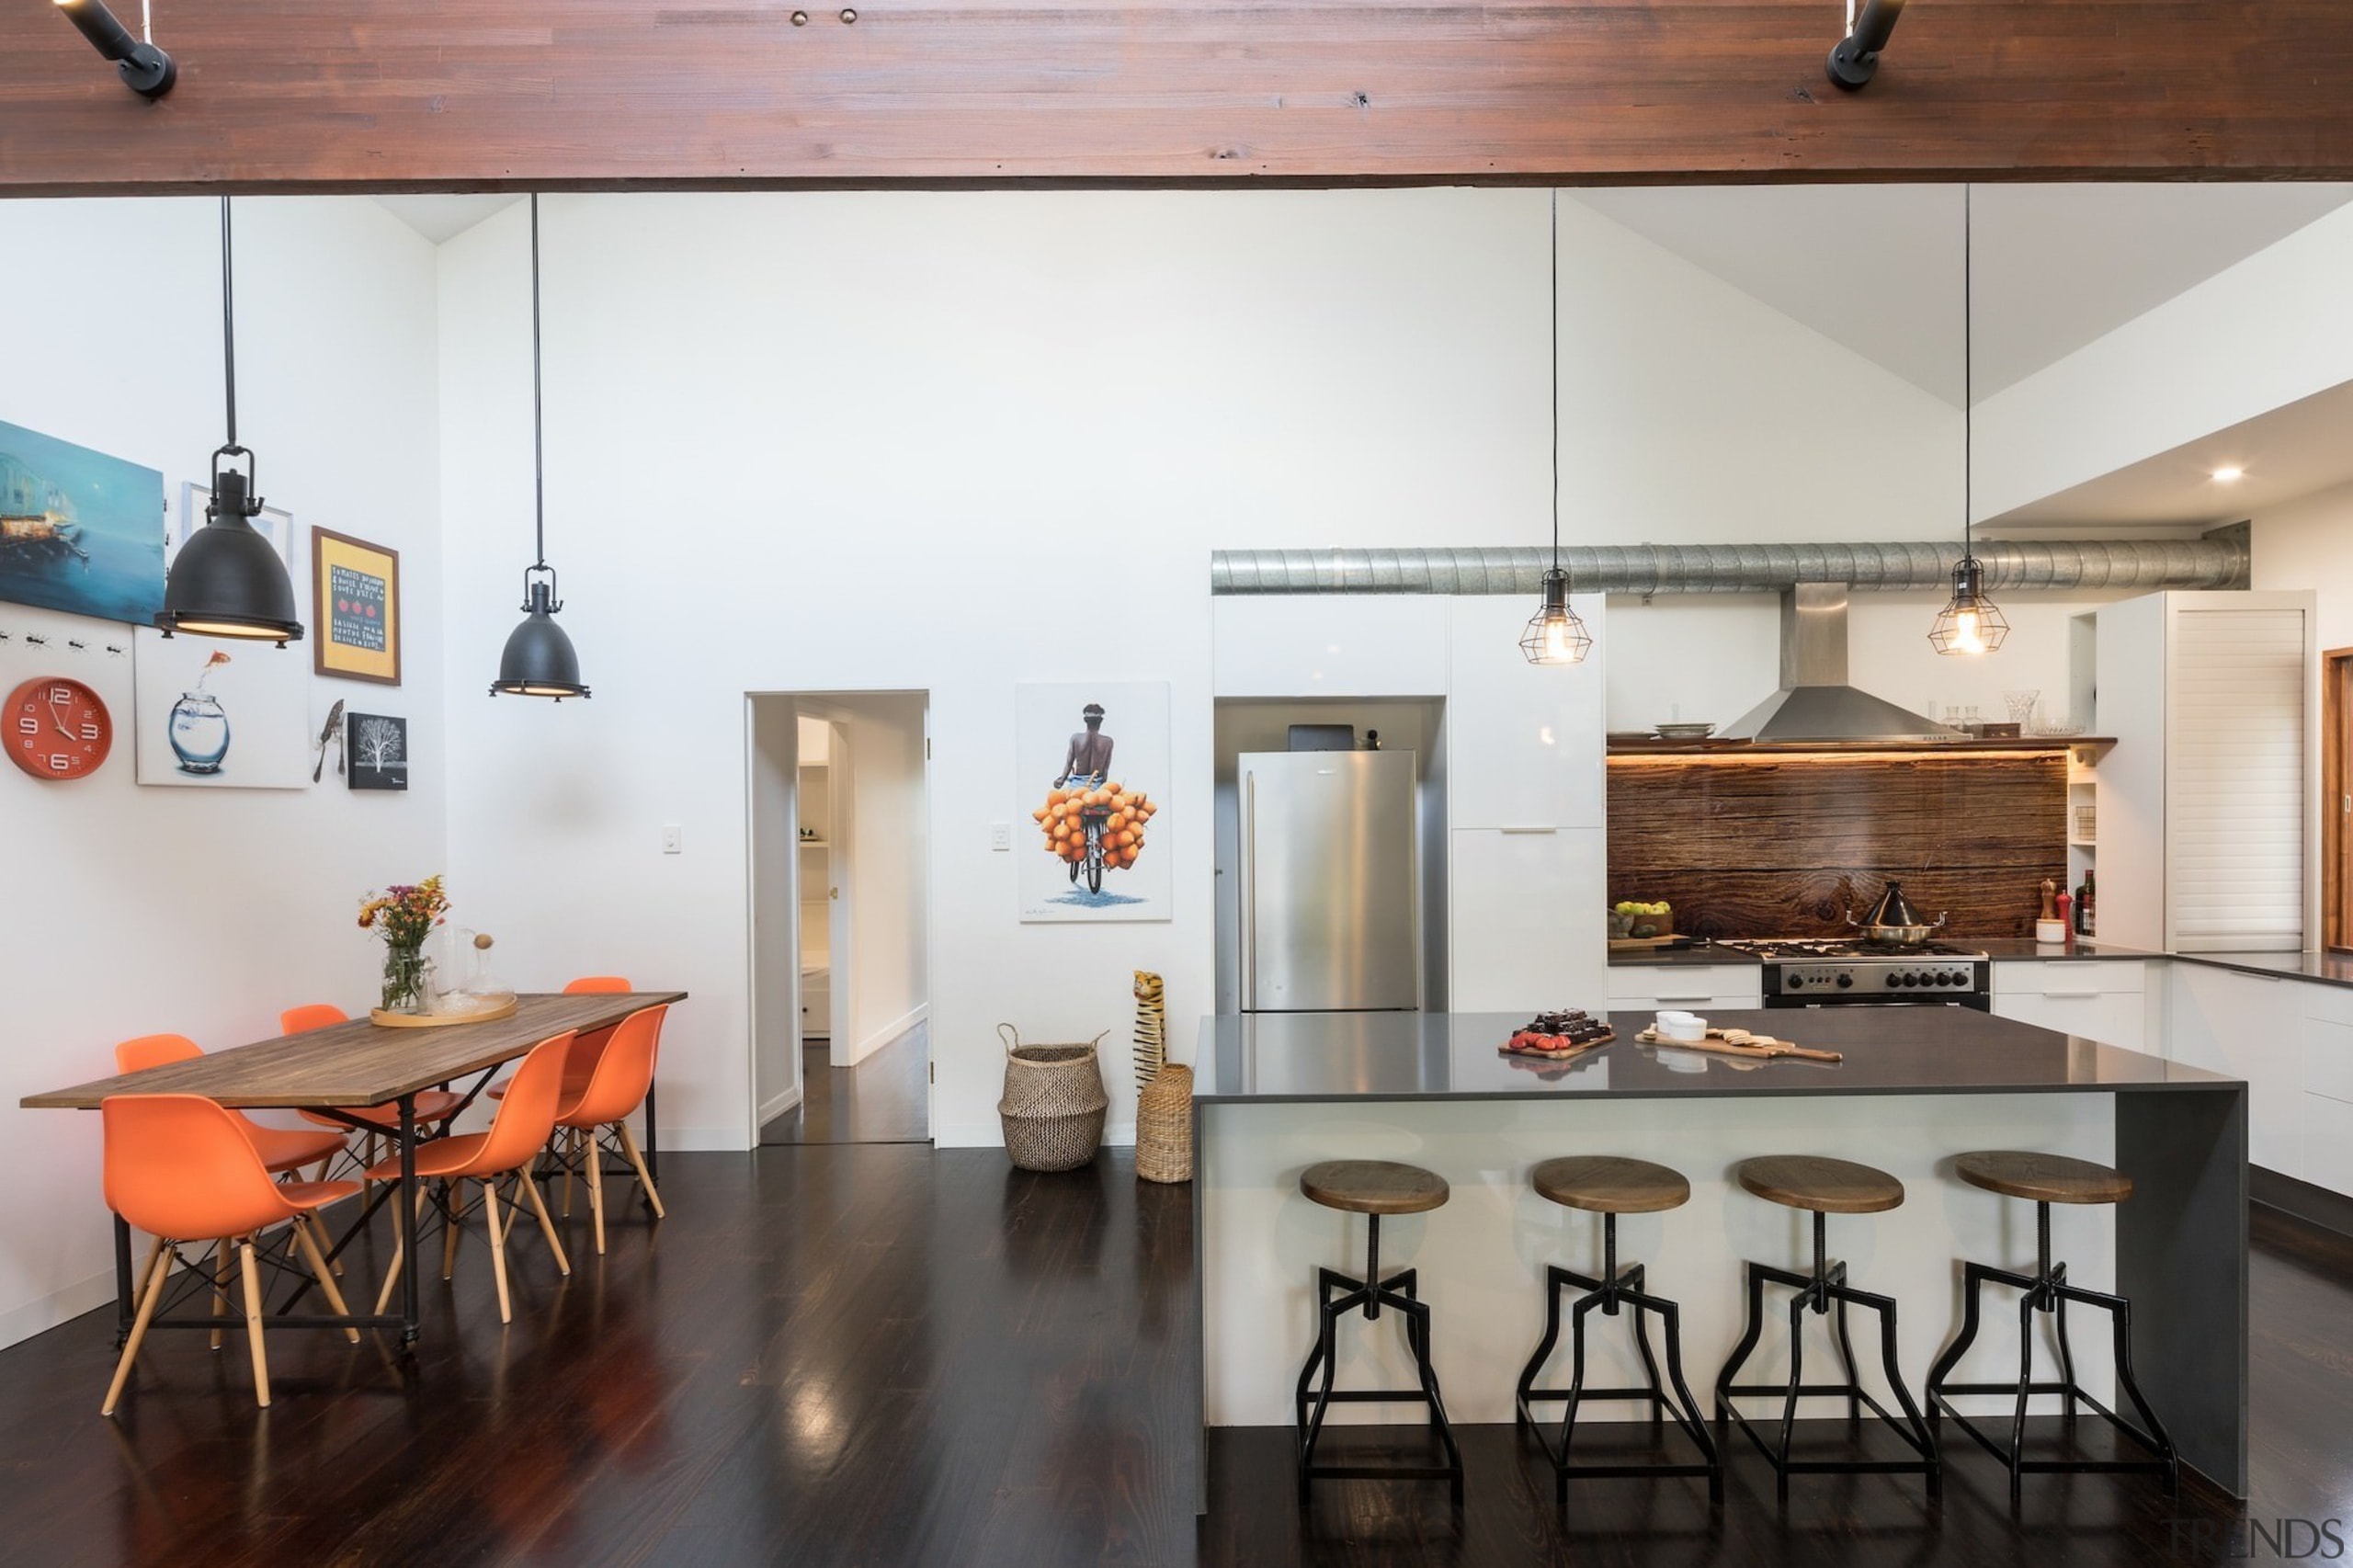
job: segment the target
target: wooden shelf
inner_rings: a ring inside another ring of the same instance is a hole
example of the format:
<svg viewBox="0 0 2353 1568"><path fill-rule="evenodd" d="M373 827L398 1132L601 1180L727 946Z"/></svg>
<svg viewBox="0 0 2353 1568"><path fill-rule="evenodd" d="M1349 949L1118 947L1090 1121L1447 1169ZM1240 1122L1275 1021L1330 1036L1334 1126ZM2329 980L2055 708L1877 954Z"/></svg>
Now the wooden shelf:
<svg viewBox="0 0 2353 1568"><path fill-rule="evenodd" d="M1836 743L1756 742L1714 740L1679 742L1660 740L1614 743L1608 746L1608 757L1631 756L1860 756L1893 753L1930 753L1941 756L1983 753L2050 753L2069 751L2078 747L2109 748L2117 744L2112 736L2033 736L1943 741L1876 741Z"/></svg>

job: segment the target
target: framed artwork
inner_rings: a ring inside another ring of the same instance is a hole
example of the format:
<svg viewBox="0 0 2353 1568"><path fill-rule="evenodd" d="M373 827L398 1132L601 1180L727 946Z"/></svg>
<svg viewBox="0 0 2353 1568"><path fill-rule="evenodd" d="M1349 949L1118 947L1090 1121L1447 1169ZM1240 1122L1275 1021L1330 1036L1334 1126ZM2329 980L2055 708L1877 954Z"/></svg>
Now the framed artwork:
<svg viewBox="0 0 2353 1568"><path fill-rule="evenodd" d="M404 717L352 712L347 718L346 755L348 760L348 785L352 790L406 790L408 784L407 725Z"/></svg>
<svg viewBox="0 0 2353 1568"><path fill-rule="evenodd" d="M312 630L315 671L318 675L397 686L401 683L399 562L398 552L314 526L311 528L313 599Z"/></svg>
<svg viewBox="0 0 2353 1568"><path fill-rule="evenodd" d="M151 627L133 634L137 782L142 785L208 788L303 789L311 783L312 756L309 730L309 675L297 652L259 642L215 639L183 633L168 638Z"/></svg>
<svg viewBox="0 0 2353 1568"><path fill-rule="evenodd" d="M1162 809L1170 777L1170 687L1165 682L1021 684L1016 690L1017 881L1022 922L1165 921L1172 917L1170 859Z"/></svg>
<svg viewBox="0 0 2353 1568"><path fill-rule="evenodd" d="M188 481L182 484L181 504L176 516L169 522L165 550L166 565L197 529L204 526L212 494L208 487ZM291 578L296 571L294 522L290 514L279 508L265 506L259 515L248 520L262 534L285 563Z"/></svg>
<svg viewBox="0 0 2353 1568"><path fill-rule="evenodd" d="M133 625L149 624L162 606L164 591L163 478L160 472L0 421L0 599Z"/></svg>

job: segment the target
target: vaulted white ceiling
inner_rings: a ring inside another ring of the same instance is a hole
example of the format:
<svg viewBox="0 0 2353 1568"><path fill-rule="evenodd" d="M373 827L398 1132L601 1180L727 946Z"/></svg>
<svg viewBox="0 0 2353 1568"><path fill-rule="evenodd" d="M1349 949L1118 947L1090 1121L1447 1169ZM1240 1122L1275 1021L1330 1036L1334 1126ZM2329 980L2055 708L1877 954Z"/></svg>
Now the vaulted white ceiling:
<svg viewBox="0 0 2353 1568"><path fill-rule="evenodd" d="M1957 407L1962 403L1962 190L1954 185L1851 186L1636 187L1579 190L1576 199ZM1974 186L1975 398L1981 402L2352 199L2353 187L2341 184L2154 183Z"/></svg>
<svg viewBox="0 0 2353 1568"><path fill-rule="evenodd" d="M380 196L374 199L436 245L461 233L487 217L523 198L513 194L472 194L431 193L425 194Z"/></svg>

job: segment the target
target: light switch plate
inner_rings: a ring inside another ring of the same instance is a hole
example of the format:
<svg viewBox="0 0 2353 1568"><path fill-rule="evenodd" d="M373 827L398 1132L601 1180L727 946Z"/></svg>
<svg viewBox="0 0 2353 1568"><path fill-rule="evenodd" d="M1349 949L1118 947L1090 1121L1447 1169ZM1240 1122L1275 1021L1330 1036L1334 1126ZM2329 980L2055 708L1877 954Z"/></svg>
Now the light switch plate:
<svg viewBox="0 0 2353 1568"><path fill-rule="evenodd" d="M995 823L990 827L990 846L993 851L1009 851L1011 847L1011 824L1007 823Z"/></svg>
<svg viewBox="0 0 2353 1568"><path fill-rule="evenodd" d="M662 829L662 851L666 855L676 855L682 853L682 827L678 824L665 824Z"/></svg>

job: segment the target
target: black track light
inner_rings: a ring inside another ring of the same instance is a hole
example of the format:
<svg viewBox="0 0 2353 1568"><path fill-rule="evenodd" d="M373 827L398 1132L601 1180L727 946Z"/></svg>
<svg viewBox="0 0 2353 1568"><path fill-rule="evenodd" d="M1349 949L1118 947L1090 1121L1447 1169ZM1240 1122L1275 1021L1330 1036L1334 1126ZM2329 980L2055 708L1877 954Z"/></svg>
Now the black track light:
<svg viewBox="0 0 2353 1568"><path fill-rule="evenodd" d="M58 7L103 57L115 62L124 83L131 90L152 100L168 93L176 79L177 66L169 55L156 47L133 37L102 0L54 0Z"/></svg>
<svg viewBox="0 0 2353 1568"><path fill-rule="evenodd" d="M1831 81L1845 90L1859 89L1872 80L1878 68L1880 53L1885 47L1903 11L1904 0L1868 0L1850 33L1832 50L1826 65Z"/></svg>

